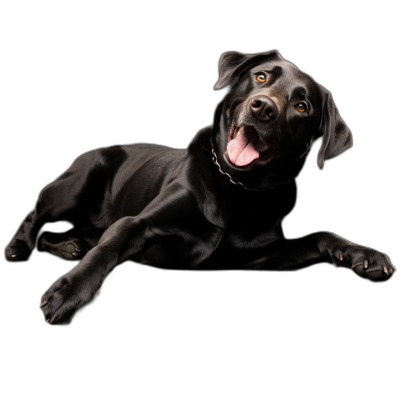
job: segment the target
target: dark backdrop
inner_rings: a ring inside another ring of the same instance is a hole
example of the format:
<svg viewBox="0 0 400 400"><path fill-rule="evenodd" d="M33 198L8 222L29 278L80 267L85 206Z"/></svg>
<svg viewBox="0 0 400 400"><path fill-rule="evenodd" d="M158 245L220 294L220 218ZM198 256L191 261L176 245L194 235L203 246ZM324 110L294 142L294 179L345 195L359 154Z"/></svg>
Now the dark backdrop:
<svg viewBox="0 0 400 400"><path fill-rule="evenodd" d="M218 29L212 32L200 27L176 26L174 31L153 25L141 30L132 28L132 23L95 23L90 19L83 21L57 21L18 26L9 37L8 74L6 78L11 90L7 93L6 126L3 130L3 213L2 246L6 245L21 221L34 205L40 190L66 170L75 158L84 152L103 146L136 142L156 143L183 149L199 129L211 124L215 107L225 93L212 91L218 77L218 64L221 54L227 51L254 53L277 49L285 59L293 63L330 91L342 117L352 132L354 147L319 171L316 164L318 145L313 148L299 181L299 200L293 213L287 218L285 228L288 236L298 236L317 230L332 231L356 243L382 251L399 267L398 245L397 148L394 144L397 134L394 72L391 62L393 40L390 31L382 31L372 40L364 40L362 32L349 30L350 34L322 34L311 26L307 31L294 29L284 37L280 34L254 35L250 30L233 36L232 30ZM279 323L270 315L280 315L294 329L301 329L308 319L321 323L321 333L336 328L340 334L347 322L337 323L371 318L379 323L383 311L391 311L398 300L399 275L389 283L375 285L359 280L349 272L324 265L290 275L272 277L262 272L247 273L167 273L132 264L120 266L106 281L102 295L93 306L78 313L69 329L76 330L92 327L121 330L131 325L144 336L149 335L157 340L167 335L189 338L195 331L206 337L220 338L218 328L227 326L234 337L239 328L262 335L278 329ZM47 255L35 254L30 264L2 265L3 291L7 300L6 319L15 329L48 337L56 333L45 325L38 307L41 294L72 266Z"/></svg>

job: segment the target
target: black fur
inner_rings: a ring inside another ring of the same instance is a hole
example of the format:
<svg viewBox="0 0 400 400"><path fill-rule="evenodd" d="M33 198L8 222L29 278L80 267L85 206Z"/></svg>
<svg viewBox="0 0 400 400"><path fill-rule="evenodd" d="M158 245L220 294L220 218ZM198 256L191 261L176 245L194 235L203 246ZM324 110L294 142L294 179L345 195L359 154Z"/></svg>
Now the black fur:
<svg viewBox="0 0 400 400"><path fill-rule="evenodd" d="M6 249L6 258L10 261L27 260L35 246L37 234L45 223L63 220L71 221L75 228L63 234L44 232L38 240L38 249L72 260L82 259L78 265L54 283L42 298L42 307L46 320L52 323L64 321L93 296L106 276L116 265L128 260L164 268L208 270L223 269L251 269L286 270L297 269L321 262L327 262L351 268L359 275L374 280L385 280L392 275L394 268L387 256L372 249L360 246L329 232L319 232L299 239L285 240L280 222L294 207L296 195L295 178L300 171L313 141L322 135L322 142L317 164L322 168L325 160L336 156L352 145L352 135L340 116L329 92L274 51L252 55L230 52L223 54L220 61L220 76L216 90L236 82L216 110L213 125L198 132L188 149L173 149L158 145L140 144L99 149L81 155L64 174L43 189L34 210L28 215ZM257 131L262 142L268 144L271 159L263 165L236 166L225 155L231 126L251 126ZM258 95L267 96L279 113L264 121L250 111L249 104ZM252 191L231 183L212 160L211 139L222 171ZM265 83L259 82L256 78L261 72L268 77ZM298 103L307 104L307 112L298 112Z"/></svg>

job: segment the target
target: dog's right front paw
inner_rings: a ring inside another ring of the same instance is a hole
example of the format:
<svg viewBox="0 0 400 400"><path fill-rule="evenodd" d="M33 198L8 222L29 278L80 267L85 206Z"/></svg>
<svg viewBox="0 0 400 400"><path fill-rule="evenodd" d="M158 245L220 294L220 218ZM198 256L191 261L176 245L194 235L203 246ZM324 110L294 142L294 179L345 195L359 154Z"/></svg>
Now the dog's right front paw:
<svg viewBox="0 0 400 400"><path fill-rule="evenodd" d="M31 251L27 243L19 239L15 239L6 247L5 252L5 256L8 261L24 261L28 259L31 253Z"/></svg>

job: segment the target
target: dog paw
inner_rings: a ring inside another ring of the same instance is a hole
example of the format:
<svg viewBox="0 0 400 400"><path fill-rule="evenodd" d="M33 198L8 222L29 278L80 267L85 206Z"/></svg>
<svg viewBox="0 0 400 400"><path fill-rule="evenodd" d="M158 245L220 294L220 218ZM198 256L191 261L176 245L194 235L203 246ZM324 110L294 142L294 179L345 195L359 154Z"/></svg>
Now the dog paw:
<svg viewBox="0 0 400 400"><path fill-rule="evenodd" d="M5 252L6 259L9 261L24 261L28 259L31 253L31 251L27 243L19 239L15 239L6 247Z"/></svg>
<svg viewBox="0 0 400 400"><path fill-rule="evenodd" d="M65 242L64 248L61 256L66 259L69 260L74 260L81 259L86 252L84 246L78 241L80 240L73 240Z"/></svg>
<svg viewBox="0 0 400 400"><path fill-rule="evenodd" d="M76 239L71 239L58 243L54 243L54 239L52 239L53 234L49 232L44 232L41 236L38 241L38 247L37 245L39 251L46 251L50 253L58 256L68 260L77 260L82 259L87 252L87 248L80 240Z"/></svg>
<svg viewBox="0 0 400 400"><path fill-rule="evenodd" d="M372 249L355 245L351 245L343 247L344 248L335 252L335 258L337 258L337 265L344 265L350 267L355 273L361 277L369 279L373 281L384 281L390 278L396 269L387 255Z"/></svg>
<svg viewBox="0 0 400 400"><path fill-rule="evenodd" d="M70 322L77 309L90 300L93 296L94 292L90 289L90 285L86 285L84 281L80 282L67 274L56 281L42 297L41 307L45 317L45 320L51 324Z"/></svg>

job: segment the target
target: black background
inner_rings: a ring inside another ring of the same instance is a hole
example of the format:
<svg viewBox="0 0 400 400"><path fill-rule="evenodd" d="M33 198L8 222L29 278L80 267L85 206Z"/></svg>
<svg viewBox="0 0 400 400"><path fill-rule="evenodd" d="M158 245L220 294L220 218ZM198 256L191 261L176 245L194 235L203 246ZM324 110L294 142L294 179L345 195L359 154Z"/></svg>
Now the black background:
<svg viewBox="0 0 400 400"><path fill-rule="evenodd" d="M354 147L334 161L327 162L323 171L318 170L316 160L318 145L313 148L299 181L299 199L295 211L285 220L286 235L295 237L317 230L331 231L352 241L388 254L395 266L399 268L398 241L398 183L396 78L393 62L394 37L389 25L372 35L369 25L355 25L351 19L325 22L306 19L300 24L284 24L281 17L274 27L259 19L246 27L228 20L216 20L212 30L207 19L199 24L170 20L161 24L146 18L145 26L137 27L142 17L123 18L123 13L98 19L87 13L82 19L78 13L69 19L57 14L51 18L16 20L7 37L9 46L6 81L9 86L2 139L3 167L3 212L2 243L4 248L20 223L33 206L40 190L66 170L77 156L89 150L108 145L137 142L156 143L183 149L199 129L211 124L215 107L225 93L213 91L218 75L218 60L225 51L237 51L249 54L277 49L281 55L330 91L342 117L353 133ZM323 265L290 275L272 277L262 272L247 273L168 273L131 264L122 265L106 280L101 297L91 306L78 313L69 328L52 328L46 325L39 310L40 295L58 278L73 267L48 255L35 254L30 264L2 265L2 290L5 295L5 319L14 332L21 333L27 343L37 344L37 337L61 340L74 334L80 337L94 327L103 338L108 331L128 331L158 342L173 337L178 341L193 337L223 341L227 335L240 340L239 331L262 338L278 333L283 320L292 332L300 332L312 320L318 327L317 335L334 330L339 336L348 334L349 323L372 321L379 325L396 309L400 284L398 275L388 283L375 285L359 280L350 272Z"/></svg>

